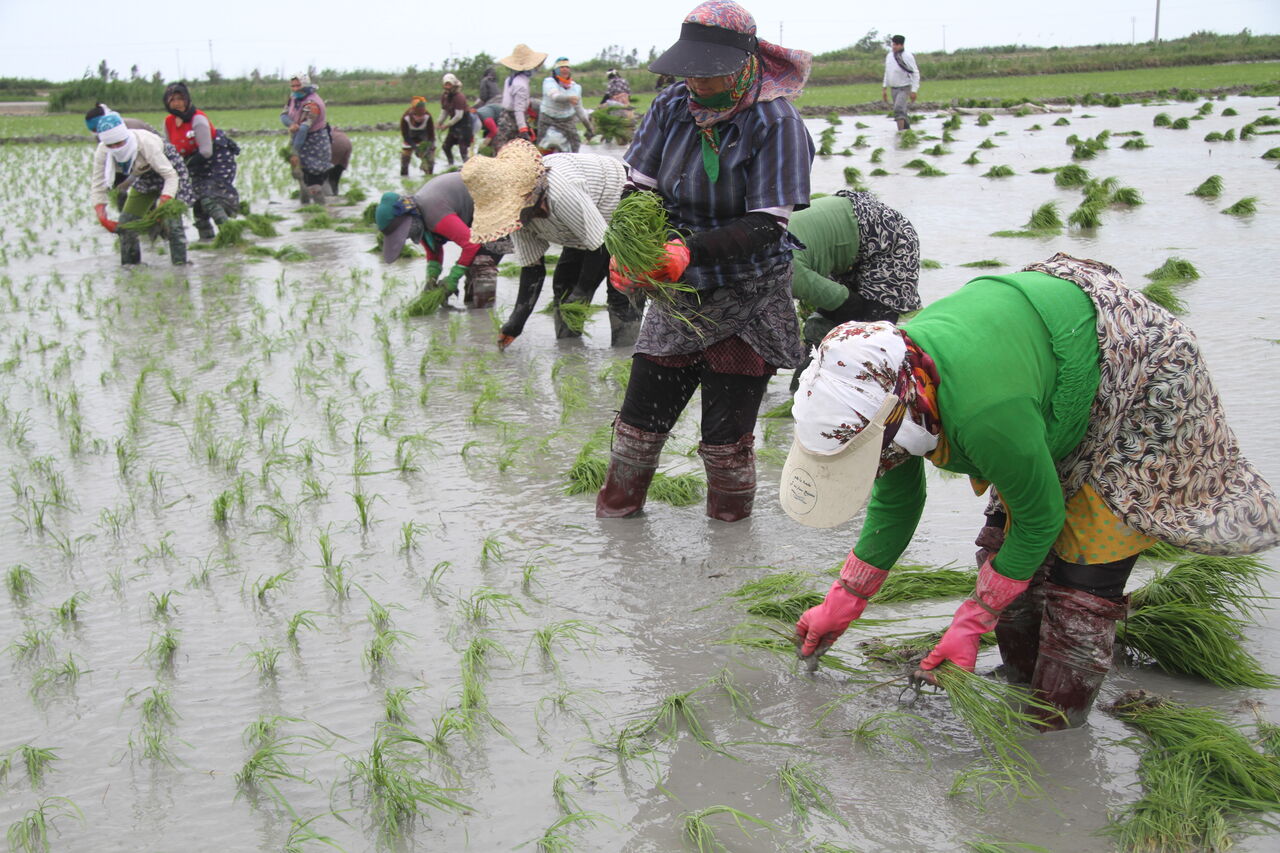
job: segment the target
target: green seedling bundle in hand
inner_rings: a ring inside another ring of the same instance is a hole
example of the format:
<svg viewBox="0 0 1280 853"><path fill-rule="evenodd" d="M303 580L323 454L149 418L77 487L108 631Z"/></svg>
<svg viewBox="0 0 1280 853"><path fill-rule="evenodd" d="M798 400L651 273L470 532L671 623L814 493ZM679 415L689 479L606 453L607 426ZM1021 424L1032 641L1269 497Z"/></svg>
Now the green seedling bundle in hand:
<svg viewBox="0 0 1280 853"><path fill-rule="evenodd" d="M175 198L171 198L155 206L139 219L133 221L120 223L118 227L124 230L145 232L158 225L173 220L178 220L189 211L189 206L184 202Z"/></svg>
<svg viewBox="0 0 1280 853"><path fill-rule="evenodd" d="M611 218L604 237L604 245L617 266L634 281L649 288L649 296L672 305L677 293L693 293L694 289L688 285L655 280L646 273L660 266L665 256L665 246L671 240L681 237L669 224L667 214L659 195L649 191L641 191L630 194L621 200Z"/></svg>

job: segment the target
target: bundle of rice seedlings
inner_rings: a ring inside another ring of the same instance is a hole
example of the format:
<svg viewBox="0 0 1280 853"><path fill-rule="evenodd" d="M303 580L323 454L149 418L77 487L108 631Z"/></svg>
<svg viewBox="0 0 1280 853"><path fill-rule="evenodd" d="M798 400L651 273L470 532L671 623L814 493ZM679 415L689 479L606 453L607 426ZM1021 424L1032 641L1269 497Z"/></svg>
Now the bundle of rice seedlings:
<svg viewBox="0 0 1280 853"><path fill-rule="evenodd" d="M747 612L752 615L775 619L784 623L795 624L807 610L822 603L825 597L822 593L814 591L805 591L777 600L763 600L755 602L747 607Z"/></svg>
<svg viewBox="0 0 1280 853"><path fill-rule="evenodd" d="M1214 108L1213 102L1207 101L1200 105L1197 111L1200 115L1212 114Z"/></svg>
<svg viewBox="0 0 1280 853"><path fill-rule="evenodd" d="M942 127L945 130L954 130L959 129L962 125L962 120L959 113L953 113L950 117L943 122Z"/></svg>
<svg viewBox="0 0 1280 853"><path fill-rule="evenodd" d="M819 145L816 153L820 156L829 156L833 154L833 147L836 140L837 132L834 127L829 126L821 131L819 138Z"/></svg>
<svg viewBox="0 0 1280 853"><path fill-rule="evenodd" d="M447 300L449 293L443 286L434 286L436 287L425 288L403 308L405 316L414 317L429 316L441 308Z"/></svg>
<svg viewBox="0 0 1280 853"><path fill-rule="evenodd" d="M1121 187L1114 192L1111 197L1110 203L1116 205L1131 206L1138 206L1143 204L1144 200L1139 190L1132 187Z"/></svg>
<svg viewBox="0 0 1280 853"><path fill-rule="evenodd" d="M1053 126L1068 126L1072 123L1064 116L1058 118L1053 124Z"/></svg>
<svg viewBox="0 0 1280 853"><path fill-rule="evenodd" d="M772 408L759 417L767 419L780 418L791 418L792 400L788 399Z"/></svg>
<svg viewBox="0 0 1280 853"><path fill-rule="evenodd" d="M1156 115L1153 120L1153 125L1158 127L1162 126L1166 127L1172 125L1172 117L1167 113L1161 112Z"/></svg>
<svg viewBox="0 0 1280 853"><path fill-rule="evenodd" d="M1101 213L1102 209L1100 205L1086 202L1082 204L1068 216L1068 223L1073 226L1085 229L1101 227Z"/></svg>
<svg viewBox="0 0 1280 853"><path fill-rule="evenodd" d="M997 259L982 259L960 264L959 266L969 268L974 268L991 269L1005 266L1007 265Z"/></svg>
<svg viewBox="0 0 1280 853"><path fill-rule="evenodd" d="M1055 186L1062 188L1075 188L1084 186L1091 178L1087 170L1075 164L1070 164L1063 167L1056 172L1054 180Z"/></svg>
<svg viewBox="0 0 1280 853"><path fill-rule="evenodd" d="M1194 190L1190 194L1197 197L1215 199L1221 196L1223 185L1223 178L1219 175L1212 175L1203 182Z"/></svg>
<svg viewBox="0 0 1280 853"><path fill-rule="evenodd" d="M988 178L1002 178L1012 176L1016 173L1011 167L1004 165L997 165L992 167L981 177Z"/></svg>
<svg viewBox="0 0 1280 853"><path fill-rule="evenodd" d="M1031 174L1054 174L1061 170L1064 167L1049 167L1046 166L1042 167L1038 167L1031 170Z"/></svg>
<svg viewBox="0 0 1280 853"><path fill-rule="evenodd" d="M274 237L279 235L273 222L280 221L282 217L266 214L245 214L243 219L249 230L257 237Z"/></svg>
<svg viewBox="0 0 1280 853"><path fill-rule="evenodd" d="M217 233L211 244L213 248L218 249L233 247L244 245L248 242L244 234L248 227L248 221L232 219L224 222L218 227Z"/></svg>
<svg viewBox="0 0 1280 853"><path fill-rule="evenodd" d="M904 168L917 169L925 168L929 166L928 162L920 158L915 158L904 164Z"/></svg>
<svg viewBox="0 0 1280 853"><path fill-rule="evenodd" d="M986 138L982 142L978 144L977 148L986 150L998 147L998 145L990 138Z"/></svg>
<svg viewBox="0 0 1280 853"><path fill-rule="evenodd" d="M981 163L981 162L977 155L976 151L973 151L966 160L963 161L963 164L968 165L977 165Z"/></svg>
<svg viewBox="0 0 1280 853"><path fill-rule="evenodd" d="M1204 137L1204 141L1209 142L1224 141L1225 138L1223 133L1216 131L1211 131Z"/></svg>
<svg viewBox="0 0 1280 853"><path fill-rule="evenodd" d="M731 817L735 826L747 837L752 837L747 825L752 825L772 831L776 828L770 823L729 806L716 805L684 814L681 819L686 840L697 853L716 853L727 849L717 838L714 826L708 819L717 815L727 815Z"/></svg>
<svg viewBox="0 0 1280 853"><path fill-rule="evenodd" d="M749 622L737 625L726 639L715 641L714 645L730 645L750 650L768 652L792 663L797 662L797 650L794 626L789 626L784 629L758 622ZM862 675L866 672L853 666L834 653L829 651L820 658L810 658L808 662L810 671L815 671L820 662L823 667L850 675Z"/></svg>
<svg viewBox="0 0 1280 853"><path fill-rule="evenodd" d="M826 120L830 126L839 126L843 124L842 120L837 112L833 110L826 115Z"/></svg>
<svg viewBox="0 0 1280 853"><path fill-rule="evenodd" d="M947 173L932 166L933 165L926 164L926 166L917 172L917 177L932 177L945 176Z"/></svg>
<svg viewBox="0 0 1280 853"><path fill-rule="evenodd" d="M604 245L619 267L634 278L652 286L649 295L671 304L678 292L688 292L693 289L684 284L654 281L646 273L658 266L665 254L665 245L675 235L668 223L668 218L660 197L654 192L642 191L628 195L620 201L611 218L605 232Z"/></svg>
<svg viewBox="0 0 1280 853"><path fill-rule="evenodd" d="M1178 129L1182 130L1189 129L1190 125L1190 120L1186 117L1180 117L1174 121L1168 126L1172 129Z"/></svg>
<svg viewBox="0 0 1280 853"><path fill-rule="evenodd" d="M1062 228L1063 224L1056 201L1052 201L1042 205L1035 210L1025 227L1035 231L1056 231Z"/></svg>
<svg viewBox="0 0 1280 853"><path fill-rule="evenodd" d="M1032 125L1025 130L1029 131L1038 131L1043 130L1042 126L1038 123Z"/></svg>
<svg viewBox="0 0 1280 853"><path fill-rule="evenodd" d="M919 663L937 644L941 640L942 630L912 634L902 634L868 638L857 643L857 647L866 660L899 670L914 669ZM980 646L984 648L994 645L996 641L994 634L989 632L980 636Z"/></svg>
<svg viewBox="0 0 1280 853"><path fill-rule="evenodd" d="M1151 147L1144 137L1136 137L1127 140L1122 144L1121 148L1128 150L1141 150Z"/></svg>
<svg viewBox="0 0 1280 853"><path fill-rule="evenodd" d="M628 138L630 130L628 121L612 108L603 107L593 111L592 118L593 128L600 136L603 141L607 142L615 140L623 141Z"/></svg>
<svg viewBox="0 0 1280 853"><path fill-rule="evenodd" d="M1244 140L1250 138L1257 133L1254 123L1250 123L1242 127L1239 132L1239 139Z"/></svg>
<svg viewBox="0 0 1280 853"><path fill-rule="evenodd" d="M777 780L779 787L788 800L793 811L802 824L807 822L811 812L815 811L843 825L847 825L846 818L835 809L833 795L810 764L787 761L778 771Z"/></svg>
<svg viewBox="0 0 1280 853"><path fill-rule="evenodd" d="M979 113L977 120L977 126L984 127L989 124L994 120L993 115L989 113Z"/></svg>
<svg viewBox="0 0 1280 853"><path fill-rule="evenodd" d="M1143 787L1143 797L1123 809L1104 830L1123 850L1224 850L1232 846L1232 834L1252 830L1254 825L1274 829L1276 823L1264 813L1280 811L1280 761L1256 749L1245 734L1217 710L1191 707L1138 690L1126 694L1107 710L1144 733L1145 747L1140 758L1138 774Z"/></svg>
<svg viewBox="0 0 1280 853"><path fill-rule="evenodd" d="M949 131L944 131L942 139L943 143L952 143L956 141L956 137Z"/></svg>
<svg viewBox="0 0 1280 853"><path fill-rule="evenodd" d="M1113 194L1119 187L1119 180L1115 176L1104 179L1093 179L1087 182L1082 189L1085 203L1101 206L1109 204Z"/></svg>
<svg viewBox="0 0 1280 853"><path fill-rule="evenodd" d="M188 212L189 206L178 198L170 198L164 202L154 206L143 216L136 220L119 224L119 228L130 231L146 232L170 219L179 219Z"/></svg>
<svg viewBox="0 0 1280 853"><path fill-rule="evenodd" d="M1221 116L1226 117L1233 117L1238 115L1238 113L1235 109L1231 107L1226 107L1220 114Z"/></svg>
<svg viewBox="0 0 1280 853"><path fill-rule="evenodd" d="M1162 279L1154 281L1142 288L1142 294L1155 303L1171 313L1178 314L1184 313L1187 307L1185 302L1177 295L1176 289L1185 283Z"/></svg>
<svg viewBox="0 0 1280 853"><path fill-rule="evenodd" d="M573 464L566 473L567 481L563 491L566 495L589 494L597 493L603 487L607 472L608 460L595 455L585 456L580 452Z"/></svg>
<svg viewBox="0 0 1280 853"><path fill-rule="evenodd" d="M898 133L896 145L901 149L906 149L914 147L919 143L920 139L919 135L914 130L908 129Z"/></svg>
<svg viewBox="0 0 1280 853"><path fill-rule="evenodd" d="M1236 132L1234 128L1231 128L1224 132L1222 138L1223 141L1236 141Z"/></svg>
<svg viewBox="0 0 1280 853"><path fill-rule="evenodd" d="M1270 149L1261 156L1261 159L1268 160L1280 160L1280 147L1277 147Z"/></svg>
<svg viewBox="0 0 1280 853"><path fill-rule="evenodd" d="M932 156L941 156L951 153L940 143L932 147L928 148L922 150L922 153Z"/></svg>
<svg viewBox="0 0 1280 853"><path fill-rule="evenodd" d="M843 173L844 179L846 184L857 189L861 189L862 175L860 169L851 166L844 168Z"/></svg>
<svg viewBox="0 0 1280 853"><path fill-rule="evenodd" d="M589 303L579 302L561 302L554 306L565 326L577 334L584 334L586 322L597 308Z"/></svg>
<svg viewBox="0 0 1280 853"><path fill-rule="evenodd" d="M982 759L956 776L950 794L955 795L969 790L981 800L993 790L1017 797L1041 795L1043 791L1035 777L1040 771L1038 764L1020 743L1020 735L1024 730L1058 714L1055 708L1019 686L997 682L966 671L947 661L934 670L937 684L944 689L954 713L962 720L978 742L983 754Z"/></svg>
<svg viewBox="0 0 1280 853"><path fill-rule="evenodd" d="M877 168L868 173L873 177L879 177L886 176L890 174L889 172L882 168Z"/></svg>
<svg viewBox="0 0 1280 853"><path fill-rule="evenodd" d="M361 222L366 225L372 225L376 224L376 212L378 203L374 202L367 205L363 210L361 216Z"/></svg>
<svg viewBox="0 0 1280 853"><path fill-rule="evenodd" d="M858 134L853 142L851 148L861 149L869 146L866 140L866 135Z"/></svg>
<svg viewBox="0 0 1280 853"><path fill-rule="evenodd" d="M286 244L280 248L274 253L274 257L278 260L284 262L293 262L302 261L310 259L310 255L299 248L291 244Z"/></svg>
<svg viewBox="0 0 1280 853"><path fill-rule="evenodd" d="M885 151L884 147L879 147L874 149L870 156L869 162L873 164L878 164L882 162Z"/></svg>
<svg viewBox="0 0 1280 853"><path fill-rule="evenodd" d="M1079 144L1073 147L1072 156L1072 160L1084 160L1093 159L1096 155L1098 149L1088 144Z"/></svg>
<svg viewBox="0 0 1280 853"><path fill-rule="evenodd" d="M702 499L706 486L705 478L695 474L671 475L659 472L654 475L648 494L654 500L678 507L693 505Z"/></svg>
<svg viewBox="0 0 1280 853"><path fill-rule="evenodd" d="M1192 281L1201 278L1198 270L1192 262L1177 257L1171 256L1160 266L1144 275L1150 280L1166 280L1184 282Z"/></svg>
<svg viewBox="0 0 1280 853"><path fill-rule="evenodd" d="M1258 198L1253 196L1249 196L1241 199L1232 205L1222 211L1222 213L1235 216L1243 216L1255 214L1256 210Z"/></svg>
<svg viewBox="0 0 1280 853"><path fill-rule="evenodd" d="M934 259L929 259L925 258L920 260L920 267L922 270L927 269L940 269L944 266L942 263Z"/></svg>

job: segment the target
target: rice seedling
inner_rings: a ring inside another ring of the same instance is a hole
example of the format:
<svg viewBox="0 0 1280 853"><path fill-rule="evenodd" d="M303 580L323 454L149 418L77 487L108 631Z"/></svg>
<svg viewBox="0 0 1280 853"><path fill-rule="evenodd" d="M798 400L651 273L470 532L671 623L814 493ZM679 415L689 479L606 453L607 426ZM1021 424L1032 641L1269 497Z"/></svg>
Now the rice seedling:
<svg viewBox="0 0 1280 853"><path fill-rule="evenodd" d="M1169 127L1172 123L1172 117L1167 113L1161 112L1156 115L1153 120L1153 126L1162 127Z"/></svg>
<svg viewBox="0 0 1280 853"><path fill-rule="evenodd" d="M51 611L54 617L60 624L65 626L77 622L79 617L79 608L89 598L88 594L82 591L77 591Z"/></svg>
<svg viewBox="0 0 1280 853"><path fill-rule="evenodd" d="M1121 148L1127 150L1142 150L1151 147L1144 137L1135 137L1127 140L1122 144Z"/></svg>
<svg viewBox="0 0 1280 853"><path fill-rule="evenodd" d="M384 715L387 722L405 727L411 723L411 718L408 712L408 706L411 700L412 694L421 689L417 687L396 687L385 689L383 699Z"/></svg>
<svg viewBox="0 0 1280 853"><path fill-rule="evenodd" d="M753 826L771 831L777 829L772 824L732 807L723 805L713 805L696 811L684 813L681 817L684 837L697 853L716 853L727 849L717 838L715 826L709 819L721 815L728 815L734 824L748 839L752 837L749 827Z"/></svg>
<svg viewBox="0 0 1280 853"><path fill-rule="evenodd" d="M36 807L30 810L9 826L6 832L6 840L12 853L46 853L51 849L50 838L50 830L56 830L55 822L63 818L73 818L83 822L84 815L76 804L68 798L60 796L51 796L40 800Z"/></svg>
<svg viewBox="0 0 1280 853"><path fill-rule="evenodd" d="M600 822L609 822L605 816L594 812L577 811L563 815L545 830L541 837L517 846L516 850L534 843L538 853L565 853L574 849L574 844L565 830L574 825L581 824L593 826Z"/></svg>
<svg viewBox="0 0 1280 853"><path fill-rule="evenodd" d="M872 164L877 164L881 163L886 149L882 147L878 147L873 150L868 161Z"/></svg>
<svg viewBox="0 0 1280 853"><path fill-rule="evenodd" d="M933 568L927 565L896 565L871 601L877 604L899 603L939 598L958 597L967 595L973 591L976 581L976 571L967 569Z"/></svg>
<svg viewBox="0 0 1280 853"><path fill-rule="evenodd" d="M932 156L943 156L950 153L949 151L945 149L943 145L939 143L933 147L922 149L922 153Z"/></svg>
<svg viewBox="0 0 1280 853"><path fill-rule="evenodd" d="M929 166L928 162L920 158L916 158L904 164L904 168L918 169L925 168Z"/></svg>
<svg viewBox="0 0 1280 853"><path fill-rule="evenodd" d="M382 499L380 495L374 494L370 495L363 492L358 491L349 493L353 499L356 510L356 518L362 530L368 530L372 522L370 510L373 504L378 500Z"/></svg>
<svg viewBox="0 0 1280 853"><path fill-rule="evenodd" d="M1221 116L1226 117L1234 117L1238 115L1238 113L1235 109L1231 107L1226 107L1220 114Z"/></svg>
<svg viewBox="0 0 1280 853"><path fill-rule="evenodd" d="M294 781L309 784L311 780L305 770L297 773L288 766L287 760L304 754L298 747L297 739L292 737L280 737L274 732L255 738L254 750L234 775L237 791L236 798L242 795L256 796L265 788L281 806L287 803L277 786L277 782Z"/></svg>
<svg viewBox="0 0 1280 853"><path fill-rule="evenodd" d="M1076 188L1085 186L1091 178L1087 170L1075 164L1070 164L1058 170L1055 174L1054 183L1058 188Z"/></svg>
<svg viewBox="0 0 1280 853"><path fill-rule="evenodd" d="M412 639L413 635L390 628L384 628L376 631L374 636L363 653L363 660L369 666L370 670L377 672L392 661L396 646L406 645L406 638Z"/></svg>
<svg viewBox="0 0 1280 853"><path fill-rule="evenodd" d="M252 594L260 604L265 604L269 593L281 590L294 580L295 569L289 569L274 575L260 577L252 584Z"/></svg>
<svg viewBox="0 0 1280 853"><path fill-rule="evenodd" d="M977 151L973 151L966 160L962 161L964 165L978 165L982 162L977 155Z"/></svg>
<svg viewBox="0 0 1280 853"><path fill-rule="evenodd" d="M1113 192L1110 199L1110 204L1132 207L1142 205L1144 200L1140 191L1132 187L1120 187Z"/></svg>
<svg viewBox="0 0 1280 853"><path fill-rule="evenodd" d="M806 763L788 761L778 770L776 778L778 785L801 824L807 823L811 812L816 811L843 825L847 825L847 820L833 807L834 796L830 790L817 775L812 765Z"/></svg>
<svg viewBox="0 0 1280 853"><path fill-rule="evenodd" d="M964 842L966 849L972 853L1013 853L1020 850L1030 853L1052 853L1049 849L1040 846L1018 842L1008 842L986 839L979 839Z"/></svg>
<svg viewBox="0 0 1280 853"><path fill-rule="evenodd" d="M1130 691L1108 709L1121 720L1139 729L1145 737L1138 773L1144 790L1141 799L1125 807L1104 830L1123 850L1226 849L1232 845L1231 834L1249 830L1252 826L1275 827L1265 813L1280 810L1280 762L1256 749L1243 732L1216 710L1183 705L1142 691Z"/></svg>
<svg viewBox="0 0 1280 853"><path fill-rule="evenodd" d="M945 176L949 173L947 173L934 167L930 164L926 164L924 168L920 169L917 173L917 177L936 177Z"/></svg>
<svg viewBox="0 0 1280 853"><path fill-rule="evenodd" d="M458 789L442 787L421 775L426 753L434 751L432 745L401 727L381 723L377 728L374 740L365 758L347 758L348 785L362 788L368 811L377 828L380 844L393 848L430 809L460 813L470 808L452 797Z"/></svg>
<svg viewBox="0 0 1280 853"><path fill-rule="evenodd" d="M245 659L251 661L261 680L267 681L275 679L278 674L278 662L281 651L278 647L271 646L263 639L259 648L250 650Z"/></svg>
<svg viewBox="0 0 1280 853"><path fill-rule="evenodd" d="M914 130L908 129L897 134L896 146L900 149L907 149L915 147L920 142L920 137Z"/></svg>
<svg viewBox="0 0 1280 853"><path fill-rule="evenodd" d="M1150 280L1166 280L1182 282L1189 282L1200 278L1200 274L1193 263L1184 259L1176 257L1170 257L1160 266L1144 275Z"/></svg>
<svg viewBox="0 0 1280 853"><path fill-rule="evenodd" d="M1012 176L1016 173L1011 167L1003 165L992 166L982 177L989 178L1000 178Z"/></svg>
<svg viewBox="0 0 1280 853"><path fill-rule="evenodd" d="M1000 147L989 137L978 144L977 149L987 150L998 147Z"/></svg>
<svg viewBox="0 0 1280 853"><path fill-rule="evenodd" d="M861 170L856 167L850 166L844 168L843 175L845 183L850 187L859 188L861 185L863 177Z"/></svg>
<svg viewBox="0 0 1280 853"><path fill-rule="evenodd" d="M1172 314L1182 314L1187 310L1187 305L1175 291L1186 283L1167 279L1159 279L1150 283L1141 289L1143 295Z"/></svg>
<svg viewBox="0 0 1280 853"><path fill-rule="evenodd" d="M978 742L984 758L957 776L950 791L954 795L969 789L979 800L985 799L988 787L1016 797L1037 796L1044 793L1035 778L1039 771L1039 765L1020 743L1019 734L1028 726L1034 726L1059 714L1053 706L1018 686L1001 683L970 673L946 661L934 671L938 685L944 689L953 711L965 724Z"/></svg>
<svg viewBox="0 0 1280 853"><path fill-rule="evenodd" d="M701 501L706 485L705 478L695 474L670 475L663 472L659 472L654 475L648 494L650 499L677 507L689 506Z"/></svg>
<svg viewBox="0 0 1280 853"><path fill-rule="evenodd" d="M1222 213L1235 216L1243 216L1252 215L1256 212L1258 199L1256 196L1247 196L1221 211Z"/></svg>
<svg viewBox="0 0 1280 853"><path fill-rule="evenodd" d="M500 614L506 615L513 611L525 612L524 608L511 594L499 592L487 587L480 587L472 592L468 597L460 603L460 609L465 622L472 624L483 624L488 622L493 615Z"/></svg>
<svg viewBox="0 0 1280 853"><path fill-rule="evenodd" d="M298 641L297 637L299 632L304 629L309 630L317 630L317 625L311 617L318 614L314 611L306 610L301 610L294 613L290 618L286 627L286 638L291 645L296 645Z"/></svg>
<svg viewBox="0 0 1280 853"><path fill-rule="evenodd" d="M1101 226L1102 222L1101 215L1102 205L1085 202L1078 207L1068 216L1068 223L1075 227L1083 229L1095 229Z"/></svg>
<svg viewBox="0 0 1280 853"><path fill-rule="evenodd" d="M913 754L928 759L928 750L909 730L909 726L930 725L926 719L917 715L901 711L882 711L865 716L856 725L842 731L854 743L874 752L888 755L895 754ZM841 696L827 705L816 726L840 703L853 696Z"/></svg>
<svg viewBox="0 0 1280 853"><path fill-rule="evenodd" d="M600 631L590 624L578 619L569 619L551 623L536 630L530 643L530 648L536 647L543 659L556 666L555 651L557 646L567 647L571 646L580 651L588 651L588 646L583 638L600 636Z"/></svg>
<svg viewBox="0 0 1280 853"><path fill-rule="evenodd" d="M6 587L15 604L23 605L29 602L33 594L40 586L39 580L29 568L21 563L10 568L6 574Z"/></svg>
<svg viewBox="0 0 1280 853"><path fill-rule="evenodd" d="M20 759L24 767L30 787L34 790L43 784L44 778L52 763L59 760L56 748L38 747L28 744L23 744L10 751L0 762L0 782L6 778L12 762L15 758Z"/></svg>

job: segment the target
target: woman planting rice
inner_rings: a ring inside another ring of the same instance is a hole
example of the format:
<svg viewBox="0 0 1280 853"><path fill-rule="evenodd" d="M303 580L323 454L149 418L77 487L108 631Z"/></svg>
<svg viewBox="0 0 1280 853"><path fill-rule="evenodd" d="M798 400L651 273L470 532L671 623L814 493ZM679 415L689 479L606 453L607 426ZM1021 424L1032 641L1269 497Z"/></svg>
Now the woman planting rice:
<svg viewBox="0 0 1280 853"><path fill-rule="evenodd" d="M476 205L471 234L475 242L489 242L511 234L517 261L521 266L520 285L515 307L499 333L498 344L503 350L517 339L536 304L546 275L545 254L552 243L563 247L552 278L556 338L579 337L583 330L560 305L588 306L608 270L609 256L603 244L606 224L618 204L625 178L623 163L613 158L586 154L559 154L543 157L531 143L514 139L495 158L474 157L463 166L462 177ZM626 296L610 288L607 297L614 346L634 344L641 314Z"/></svg>
<svg viewBox="0 0 1280 853"><path fill-rule="evenodd" d="M300 200L304 204L325 202L325 184L332 166L331 138L326 118L326 107L307 73L300 72L291 78L290 85L292 92L280 116L281 121L291 135L291 164L300 183Z"/></svg>
<svg viewBox="0 0 1280 853"><path fill-rule="evenodd" d="M497 265L504 251L501 245L472 243L471 232L474 204L460 173L453 172L432 179L411 197L389 192L383 194L375 211L375 221L383 236L383 256L388 264L398 259L406 242L421 244L426 252L428 272L424 294L440 289L445 297L456 293L459 281L466 277L465 305L482 309L492 304L496 291ZM461 254L442 282L439 277L443 269L443 247L447 241L461 246Z"/></svg>
<svg viewBox="0 0 1280 853"><path fill-rule="evenodd" d="M664 441L696 387L702 386L702 439L699 450L708 475L707 515L732 522L750 516L756 484L752 430L768 379L778 368L795 367L804 356L790 291L792 243L786 237L786 223L794 209L808 205L813 143L790 99L801 93L812 60L808 53L788 50L757 39L754 18L737 3L712 0L696 7L683 23L680 40L649 67L651 71L686 77L657 96L625 157L631 188L656 192L671 226L687 236L659 247L657 264L629 265L615 255L609 278L619 290L660 290L642 324L625 399L614 425L613 448L606 481L597 498L597 517L625 517L642 510ZM688 292L678 292L660 283L682 282Z"/></svg>
<svg viewBox="0 0 1280 853"><path fill-rule="evenodd" d="M1112 267L1060 254L1014 275L982 277L928 307L900 329L883 322L841 324L825 338L795 397L796 438L783 474L781 499L788 514L805 525L830 528L851 518L871 495L861 535L823 603L807 611L796 626L801 656L821 655L860 614L914 534L925 500L923 460L972 478L977 489L996 488L978 542L977 592L958 609L951 626L921 666L926 676L945 660L972 671L982 633L994 629L1009 680L1025 682L1066 716L1045 719L1047 729L1084 722L1111 663L1116 621L1126 614L1125 584L1138 554L1159 540L1202 554L1229 555L1259 552L1280 542L1280 505L1272 489L1240 453L1193 335L1179 320L1126 286Z"/></svg>
<svg viewBox="0 0 1280 853"><path fill-rule="evenodd" d="M176 266L187 263L187 245L180 212L194 200L190 179L181 157L173 146L154 133L128 128L120 116L112 112L95 119L96 132L99 143L95 151L92 165L90 202L102 227L119 235L122 266L141 263L139 226L147 224L146 218L161 219L168 236L171 262ZM107 218L108 190L125 182L129 183L128 194L118 222Z"/></svg>
<svg viewBox="0 0 1280 853"><path fill-rule="evenodd" d="M201 239L210 240L215 237L214 224L219 226L239 211L239 195L235 186L239 148L223 131L216 130L205 113L195 108L185 83L179 82L168 85L164 94L164 104L169 114L164 121L167 139L184 159L191 179L195 201L194 210L196 226Z"/></svg>
<svg viewBox="0 0 1280 853"><path fill-rule="evenodd" d="M419 159L424 174L432 174L434 170L434 161L436 141L434 123L427 107L426 99L421 96L414 96L409 107L402 115L399 126L402 142L400 157L400 175L406 178L409 174L409 168L415 154Z"/></svg>

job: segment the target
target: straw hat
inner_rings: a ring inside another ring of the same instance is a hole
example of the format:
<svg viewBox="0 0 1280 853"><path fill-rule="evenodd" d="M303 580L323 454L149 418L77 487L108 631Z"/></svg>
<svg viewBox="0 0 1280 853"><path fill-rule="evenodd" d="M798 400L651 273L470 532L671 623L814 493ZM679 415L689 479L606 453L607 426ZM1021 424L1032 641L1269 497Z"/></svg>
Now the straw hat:
<svg viewBox="0 0 1280 853"><path fill-rule="evenodd" d="M476 244L494 241L520 228L520 213L546 169L539 151L532 143L522 139L515 139L505 145L495 157L474 156L465 163L461 171L462 179L474 202L473 221L471 227L471 241Z"/></svg>
<svg viewBox="0 0 1280 853"><path fill-rule="evenodd" d="M515 71L524 71L538 68L546 59L548 54L544 52L536 52L522 42L514 48L511 55L499 60L501 64Z"/></svg>

